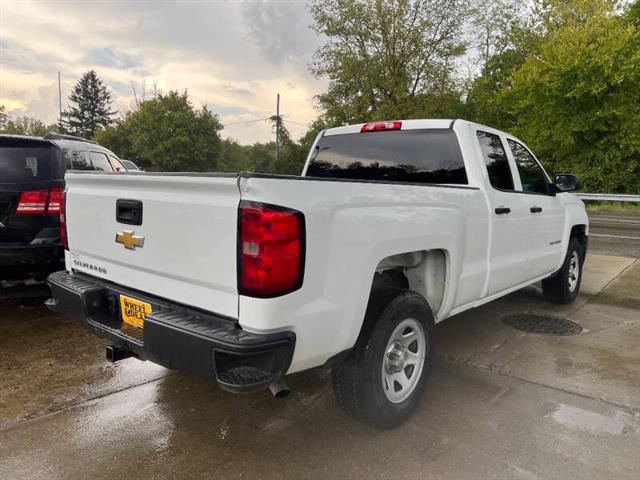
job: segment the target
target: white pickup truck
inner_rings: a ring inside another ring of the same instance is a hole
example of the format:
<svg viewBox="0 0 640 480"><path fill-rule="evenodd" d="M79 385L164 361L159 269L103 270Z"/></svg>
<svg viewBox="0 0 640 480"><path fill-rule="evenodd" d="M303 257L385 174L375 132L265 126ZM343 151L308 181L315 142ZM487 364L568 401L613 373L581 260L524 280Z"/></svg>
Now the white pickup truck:
<svg viewBox="0 0 640 480"><path fill-rule="evenodd" d="M106 350L111 361L133 356L208 378L230 391L247 391L266 387L281 388L283 375L325 365L332 368L333 384L339 404L357 419L378 427L389 428L406 419L420 400L434 356L434 323L539 281L548 300L571 303L578 293L588 237L588 221L583 203L569 191L580 186L572 174L559 175L553 183L525 144L509 134L462 120L408 120L344 126L323 131L315 141L301 177L246 173L234 174L149 173L142 175L85 172L69 173L62 219L67 238L66 269L48 277L53 296L47 302L49 308L69 314L114 343Z"/></svg>

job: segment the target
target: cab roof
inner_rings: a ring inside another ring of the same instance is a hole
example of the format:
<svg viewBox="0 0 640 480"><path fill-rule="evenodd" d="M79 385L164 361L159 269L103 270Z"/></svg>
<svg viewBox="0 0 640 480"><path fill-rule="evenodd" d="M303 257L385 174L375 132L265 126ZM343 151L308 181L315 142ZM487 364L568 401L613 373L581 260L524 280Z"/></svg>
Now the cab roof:
<svg viewBox="0 0 640 480"><path fill-rule="evenodd" d="M398 120L401 122L401 126L400 130L431 129L450 129L456 120L452 119L412 119L410 120ZM368 122L366 123L362 123L350 125L331 128L326 130L324 136L347 134L361 133L362 128L369 123L378 123L376 122Z"/></svg>

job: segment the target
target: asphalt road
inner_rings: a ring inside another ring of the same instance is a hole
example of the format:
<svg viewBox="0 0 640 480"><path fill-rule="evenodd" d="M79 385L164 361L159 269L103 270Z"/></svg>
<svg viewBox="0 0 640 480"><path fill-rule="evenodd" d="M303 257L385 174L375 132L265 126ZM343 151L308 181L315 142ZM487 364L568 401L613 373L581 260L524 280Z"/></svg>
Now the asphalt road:
<svg viewBox="0 0 640 480"><path fill-rule="evenodd" d="M633 257L640 258L640 215L589 214L590 224L589 251L593 253Z"/></svg>

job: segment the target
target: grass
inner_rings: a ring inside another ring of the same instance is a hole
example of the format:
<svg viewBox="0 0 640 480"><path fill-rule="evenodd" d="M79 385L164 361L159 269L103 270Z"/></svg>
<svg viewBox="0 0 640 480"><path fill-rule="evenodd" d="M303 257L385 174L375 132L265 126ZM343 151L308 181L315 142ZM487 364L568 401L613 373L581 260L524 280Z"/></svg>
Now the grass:
<svg viewBox="0 0 640 480"><path fill-rule="evenodd" d="M585 202L587 211L589 213L600 213L604 214L609 213L619 214L640 215L640 203L622 202L601 202L589 201Z"/></svg>

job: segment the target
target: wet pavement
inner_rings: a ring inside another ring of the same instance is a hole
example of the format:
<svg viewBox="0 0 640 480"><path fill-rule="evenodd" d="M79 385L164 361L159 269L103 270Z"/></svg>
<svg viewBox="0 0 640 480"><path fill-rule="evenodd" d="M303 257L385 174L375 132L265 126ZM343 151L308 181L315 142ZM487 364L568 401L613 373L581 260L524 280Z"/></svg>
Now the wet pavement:
<svg viewBox="0 0 640 480"><path fill-rule="evenodd" d="M328 372L320 368L286 378L293 393L284 400L274 400L268 392L239 395L229 394L206 382L135 359L109 364L104 358L105 343L71 321L45 310L36 299L0 301L0 479L114 478L315 478L558 479L639 479L640 475L640 330L640 260L592 255L587 259L582 296L570 307L546 304L538 288L531 287L480 308L446 320L437 326L437 360L427 392L415 416L394 431L377 431L353 421L339 410L332 394ZM525 333L502 324L502 316L520 312L544 313L574 320L584 328L580 335L559 337Z"/></svg>

